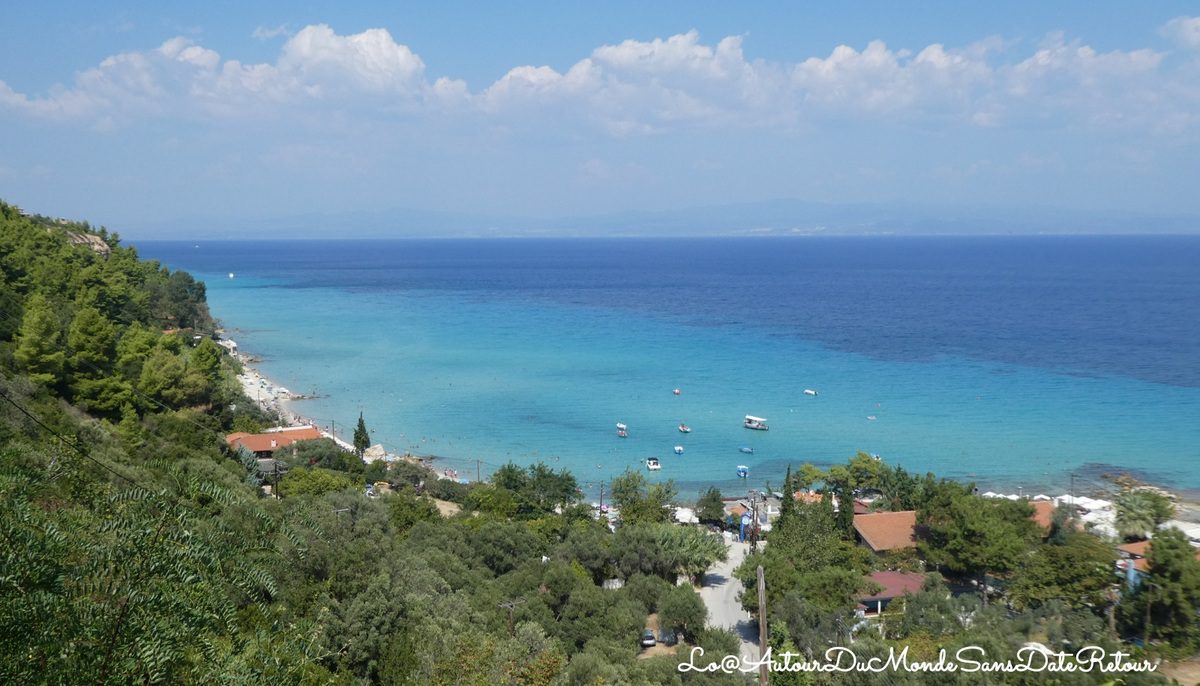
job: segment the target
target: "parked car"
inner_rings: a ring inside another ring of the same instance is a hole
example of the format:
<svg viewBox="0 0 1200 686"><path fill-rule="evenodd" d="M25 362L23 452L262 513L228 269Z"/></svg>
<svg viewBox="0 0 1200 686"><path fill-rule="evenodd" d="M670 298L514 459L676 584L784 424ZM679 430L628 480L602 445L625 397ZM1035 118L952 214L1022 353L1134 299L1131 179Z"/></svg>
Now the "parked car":
<svg viewBox="0 0 1200 686"><path fill-rule="evenodd" d="M656 645L656 639L654 631L647 627L642 634L640 644L644 647L651 647Z"/></svg>

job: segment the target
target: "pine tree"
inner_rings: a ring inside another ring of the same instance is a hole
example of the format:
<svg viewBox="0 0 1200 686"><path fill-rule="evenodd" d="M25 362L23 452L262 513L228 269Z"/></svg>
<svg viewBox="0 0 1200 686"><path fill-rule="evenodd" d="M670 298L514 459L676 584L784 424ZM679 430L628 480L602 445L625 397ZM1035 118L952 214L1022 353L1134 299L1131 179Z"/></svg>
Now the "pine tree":
<svg viewBox="0 0 1200 686"><path fill-rule="evenodd" d="M61 380L66 356L61 347L62 332L60 324L48 300L42 294L34 294L28 299L24 316L17 337L17 346L13 357L34 382L49 385L55 385Z"/></svg>
<svg viewBox="0 0 1200 686"><path fill-rule="evenodd" d="M365 451L370 445L370 436L361 412L353 435L353 444L356 452L361 458Z"/></svg>

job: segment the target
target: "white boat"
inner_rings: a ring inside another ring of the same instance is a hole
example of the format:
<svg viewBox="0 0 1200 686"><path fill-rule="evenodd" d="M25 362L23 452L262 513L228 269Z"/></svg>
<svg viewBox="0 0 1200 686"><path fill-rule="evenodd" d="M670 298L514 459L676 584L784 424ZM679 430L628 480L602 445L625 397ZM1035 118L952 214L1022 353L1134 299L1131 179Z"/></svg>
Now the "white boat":
<svg viewBox="0 0 1200 686"><path fill-rule="evenodd" d="M647 469L651 471L657 471L661 469L661 466L658 459L653 457L645 459L645 464Z"/></svg>
<svg viewBox="0 0 1200 686"><path fill-rule="evenodd" d="M813 396L817 396L818 392L816 390L812 389L804 389L803 393L806 395Z"/></svg>
<svg viewBox="0 0 1200 686"><path fill-rule="evenodd" d="M617 430L622 431L628 430L627 429L627 425L623 423L618 422L616 425Z"/></svg>
<svg viewBox="0 0 1200 686"><path fill-rule="evenodd" d="M691 429L688 425L681 423L678 427L679 432L684 433L690 433Z"/></svg>
<svg viewBox="0 0 1200 686"><path fill-rule="evenodd" d="M675 447L674 445L674 450L675 454L683 454L684 452L684 447L680 445L676 445Z"/></svg>
<svg viewBox="0 0 1200 686"><path fill-rule="evenodd" d="M743 479L748 478L748 474L749 470L746 465L738 465L736 469L736 473L738 477Z"/></svg>
<svg viewBox="0 0 1200 686"><path fill-rule="evenodd" d="M766 418L757 417L750 415L746 415L744 419L744 428L765 431L769 429Z"/></svg>
<svg viewBox="0 0 1200 686"><path fill-rule="evenodd" d="M754 451L752 447L747 446L739 447L739 451L745 454L753 454Z"/></svg>

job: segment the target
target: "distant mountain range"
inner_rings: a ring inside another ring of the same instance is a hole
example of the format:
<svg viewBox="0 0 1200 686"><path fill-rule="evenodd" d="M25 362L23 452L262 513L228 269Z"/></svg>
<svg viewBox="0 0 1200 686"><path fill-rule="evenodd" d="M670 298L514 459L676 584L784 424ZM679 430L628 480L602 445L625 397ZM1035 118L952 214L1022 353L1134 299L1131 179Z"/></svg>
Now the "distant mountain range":
<svg viewBox="0 0 1200 686"><path fill-rule="evenodd" d="M457 238L482 237L608 237L847 235L1066 234L1200 233L1200 215L1158 215L1130 212L1065 210L1053 208L974 205L942 206L883 204L842 205L791 200L776 200L664 211L631 211L584 216L537 218L407 209L303 214L261 219L197 218L132 225L120 231L136 238L355 238L434 237Z"/></svg>

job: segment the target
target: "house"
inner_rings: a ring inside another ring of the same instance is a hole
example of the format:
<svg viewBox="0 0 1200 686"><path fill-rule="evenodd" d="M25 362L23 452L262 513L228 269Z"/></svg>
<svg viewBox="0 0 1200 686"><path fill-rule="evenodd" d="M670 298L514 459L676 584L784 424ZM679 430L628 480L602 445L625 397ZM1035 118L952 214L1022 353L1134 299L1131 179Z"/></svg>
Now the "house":
<svg viewBox="0 0 1200 686"><path fill-rule="evenodd" d="M260 458L267 458L272 456L276 450L290 446L298 441L319 439L323 437L321 433L317 428L310 426L286 428L259 434L251 434L244 432L236 432L226 436L226 442L231 449L245 448Z"/></svg>
<svg viewBox="0 0 1200 686"><path fill-rule="evenodd" d="M1147 540L1119 545L1116 549L1120 559L1117 562L1117 569L1123 573L1129 588L1134 588L1140 584L1143 578L1149 576L1150 570L1148 557L1152 544L1152 540ZM1196 549L1195 554L1196 559L1200 562L1200 549Z"/></svg>
<svg viewBox="0 0 1200 686"><path fill-rule="evenodd" d="M913 548L916 544L916 510L896 512L882 512L854 515L853 520L854 529L864 544L876 553Z"/></svg>
<svg viewBox="0 0 1200 686"><path fill-rule="evenodd" d="M893 571L877 571L869 575L867 579L882 588L878 592L859 598L864 613L880 614L894 599L920 592L924 585L927 576L920 573Z"/></svg>

